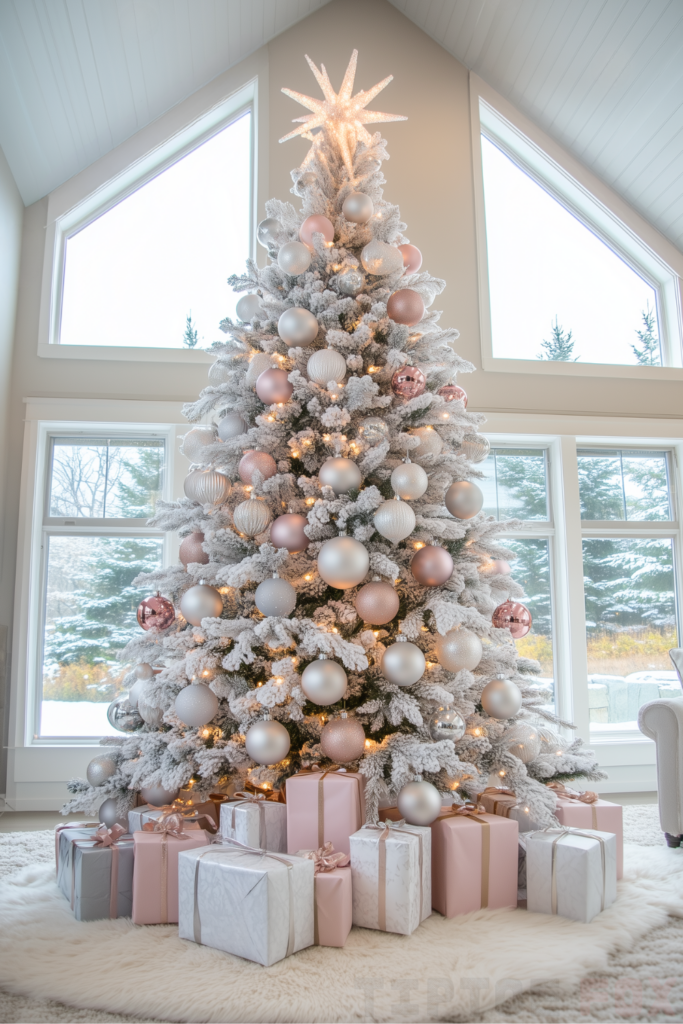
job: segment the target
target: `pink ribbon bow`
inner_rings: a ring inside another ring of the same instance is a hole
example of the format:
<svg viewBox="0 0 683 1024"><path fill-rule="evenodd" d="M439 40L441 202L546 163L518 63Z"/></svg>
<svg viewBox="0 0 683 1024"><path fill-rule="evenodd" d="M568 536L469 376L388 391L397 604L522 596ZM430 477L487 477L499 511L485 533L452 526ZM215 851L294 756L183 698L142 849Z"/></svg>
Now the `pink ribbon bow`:
<svg viewBox="0 0 683 1024"><path fill-rule="evenodd" d="M556 782L550 782L546 784L548 788L555 792L557 796L564 798L581 801L586 804L593 804L599 801L599 796L596 792L587 790L583 792L580 792L567 787L564 784Z"/></svg>
<svg viewBox="0 0 683 1024"><path fill-rule="evenodd" d="M126 834L126 829L117 822L111 829L107 828L104 824L100 825L93 838L96 844L104 847L108 847L117 843L120 838Z"/></svg>
<svg viewBox="0 0 683 1024"><path fill-rule="evenodd" d="M461 805L452 805L451 809L450 809L453 814L466 815L485 813L483 809L478 807L472 803L465 803Z"/></svg>
<svg viewBox="0 0 683 1024"><path fill-rule="evenodd" d="M308 851L303 855L305 859L311 859L314 863L314 875L321 872L332 871L338 867L345 866L350 862L350 856L340 851L335 852L332 842L328 841L321 847L314 851Z"/></svg>
<svg viewBox="0 0 683 1024"><path fill-rule="evenodd" d="M190 837L184 831L184 819L181 813L177 811L165 814L160 818L152 822L148 822L143 825L143 831L161 833L166 837L171 836L178 839L184 840Z"/></svg>

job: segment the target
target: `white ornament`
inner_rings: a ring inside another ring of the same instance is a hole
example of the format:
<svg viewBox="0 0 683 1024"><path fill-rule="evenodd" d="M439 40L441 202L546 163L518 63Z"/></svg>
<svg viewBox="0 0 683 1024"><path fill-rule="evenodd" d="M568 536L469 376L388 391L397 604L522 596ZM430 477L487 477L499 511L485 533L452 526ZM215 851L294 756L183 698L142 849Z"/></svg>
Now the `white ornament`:
<svg viewBox="0 0 683 1024"><path fill-rule="evenodd" d="M279 235L282 229L281 223L275 218L270 217L261 221L257 227L257 239L260 245L267 248L276 244Z"/></svg>
<svg viewBox="0 0 683 1024"><path fill-rule="evenodd" d="M472 671L476 668L481 660L483 649L481 641L477 635L464 628L460 627L449 631L443 636L439 636L436 642L436 654L440 665L448 671L455 672L465 669Z"/></svg>
<svg viewBox="0 0 683 1024"><path fill-rule="evenodd" d="M324 463L319 472L320 484L332 487L336 495L347 493L352 489L360 488L362 477L360 470L355 462L346 458L330 458Z"/></svg>
<svg viewBox="0 0 683 1024"><path fill-rule="evenodd" d="M442 807L441 794L431 783L424 781L407 783L399 792L397 802L398 809L402 817L410 824L421 826L427 826L439 816Z"/></svg>
<svg viewBox="0 0 683 1024"><path fill-rule="evenodd" d="M139 696L145 685L145 680L137 679L134 684L130 688L128 694L128 700L131 707L137 709Z"/></svg>
<svg viewBox="0 0 683 1024"><path fill-rule="evenodd" d="M249 386L254 386L260 374L273 367L275 362L273 358L270 354L262 352L256 352L252 357L248 365L246 373L246 384Z"/></svg>
<svg viewBox="0 0 683 1024"><path fill-rule="evenodd" d="M376 416L371 416L362 420L359 426L358 433L361 438L369 444L374 446L389 437L389 427L385 420Z"/></svg>
<svg viewBox="0 0 683 1024"><path fill-rule="evenodd" d="M283 272L291 276L297 276L303 273L309 268L313 256L307 246L300 242L292 241L283 245L279 251L277 261L280 268Z"/></svg>
<svg viewBox="0 0 683 1024"><path fill-rule="evenodd" d="M254 537L262 533L267 527L271 520L271 512L266 502L253 496L235 507L233 514L233 522L237 531L249 537Z"/></svg>
<svg viewBox="0 0 683 1024"><path fill-rule="evenodd" d="M338 589L349 589L360 583L368 573L369 567L369 555L365 546L355 539L348 537L337 537L326 541L322 546L318 554L317 567L321 578L331 586Z"/></svg>
<svg viewBox="0 0 683 1024"><path fill-rule="evenodd" d="M319 350L313 353L307 364L307 377L322 387L326 387L329 382L333 381L339 383L343 381L347 371L346 359L337 351L329 348Z"/></svg>
<svg viewBox="0 0 683 1024"><path fill-rule="evenodd" d="M481 695L481 703L485 712L492 718L499 720L509 719L516 716L522 705L522 695L520 689L514 682L503 677L497 677L488 683L483 689Z"/></svg>
<svg viewBox="0 0 683 1024"><path fill-rule="evenodd" d="M415 513L409 504L399 499L394 499L383 502L374 514L374 524L377 531L393 543L397 543L409 536L414 530L416 523Z"/></svg>
<svg viewBox="0 0 683 1024"><path fill-rule="evenodd" d="M187 622L195 626L200 626L203 619L208 618L220 617L223 610L223 604L221 596L217 590L213 587L201 583L190 588L183 594L180 604L180 610Z"/></svg>
<svg viewBox="0 0 683 1024"><path fill-rule="evenodd" d="M263 581L255 591L255 605L264 616L273 616L284 617L289 615L295 609L297 598L295 588L287 581L278 577L274 577Z"/></svg>
<svg viewBox="0 0 683 1024"><path fill-rule="evenodd" d="M429 482L428 474L420 465L407 461L394 469L391 476L391 485L395 493L405 500L415 500L421 497L427 489Z"/></svg>
<svg viewBox="0 0 683 1024"><path fill-rule="evenodd" d="M391 682L400 686L411 686L423 676L426 665L423 652L413 643L404 641L399 641L388 647L385 651L382 659L381 670L384 676Z"/></svg>
<svg viewBox="0 0 683 1024"><path fill-rule="evenodd" d="M454 481L446 492L444 501L448 510L455 518L465 520L473 518L482 508L484 499L483 493L477 485L466 481Z"/></svg>
<svg viewBox="0 0 683 1024"><path fill-rule="evenodd" d="M202 456L203 450L206 446L211 444L216 440L213 428L208 426L199 426L190 430L184 437L181 449L183 455L194 463L203 461Z"/></svg>
<svg viewBox="0 0 683 1024"><path fill-rule="evenodd" d="M343 668L335 661L323 657L307 666L301 677L301 686L304 693L310 701L320 706L329 706L336 703L343 698L347 688L347 675Z"/></svg>
<svg viewBox="0 0 683 1024"><path fill-rule="evenodd" d="M276 764L286 756L290 748L290 737L285 727L277 721L268 718L251 725L246 734L245 745L248 755L259 764L268 765Z"/></svg>
<svg viewBox="0 0 683 1024"><path fill-rule="evenodd" d="M509 752L520 759L525 764L534 760L539 754L541 746L541 741L537 728L524 721L518 721L504 734L504 740Z"/></svg>
<svg viewBox="0 0 683 1024"><path fill-rule="evenodd" d="M236 313L240 320L246 323L250 322L255 317L262 317L263 313L261 305L261 300L259 296L255 294L248 294L241 297L236 304Z"/></svg>
<svg viewBox="0 0 683 1024"><path fill-rule="evenodd" d="M412 429L408 432L412 435L419 438L420 442L417 448L412 450L412 454L418 457L430 455L439 455L444 447L443 441L437 431L432 426L424 426Z"/></svg>
<svg viewBox="0 0 683 1024"><path fill-rule="evenodd" d="M136 666L135 671L136 677L140 680L148 680L152 679L154 675L154 671L152 667L149 663L141 663Z"/></svg>
<svg viewBox="0 0 683 1024"><path fill-rule="evenodd" d="M361 254L361 261L364 268L367 272L376 276L382 276L397 272L403 269L403 255L396 247L374 238L370 243L365 246Z"/></svg>
<svg viewBox="0 0 683 1024"><path fill-rule="evenodd" d="M159 807L172 804L179 794L179 789L172 790L168 790L158 785L153 786L143 786L140 791L140 795L144 802L154 807Z"/></svg>
<svg viewBox="0 0 683 1024"><path fill-rule="evenodd" d="M178 717L185 725L194 728L204 726L214 718L218 710L219 704L218 699L212 690L205 683L193 683L181 690L175 699L175 710Z"/></svg>
<svg viewBox="0 0 683 1024"><path fill-rule="evenodd" d="M208 372L208 376L210 381L215 384L220 384L229 382L232 376L233 370L218 360L212 364Z"/></svg>
<svg viewBox="0 0 683 1024"><path fill-rule="evenodd" d="M232 484L228 477L214 469L208 467L204 469L193 470L186 478L184 482L184 492L189 499L202 505L209 504L219 505L230 495Z"/></svg>
<svg viewBox="0 0 683 1024"><path fill-rule="evenodd" d="M353 223L364 224L368 222L372 216L374 210L374 206L371 199L367 194L360 192L351 192L344 201L342 208L342 212L346 220Z"/></svg>
<svg viewBox="0 0 683 1024"><path fill-rule="evenodd" d="M364 279L363 275L359 269L355 267L346 267L337 276L337 282L339 289L342 294L354 296L360 292L364 284Z"/></svg>
<svg viewBox="0 0 683 1024"><path fill-rule="evenodd" d="M243 435L249 430L249 425L246 419L238 412L229 412L218 422L217 429L219 437L222 441L226 441L233 437Z"/></svg>
<svg viewBox="0 0 683 1024"><path fill-rule="evenodd" d="M480 434L472 433L464 434L460 449L472 463L478 463L484 461L488 456L490 452L490 444L487 438Z"/></svg>
<svg viewBox="0 0 683 1024"><path fill-rule="evenodd" d="M319 329L319 325L315 315L305 308L293 307L284 311L278 319L278 333L281 339L290 347L305 347L311 344L317 336Z"/></svg>
<svg viewBox="0 0 683 1024"><path fill-rule="evenodd" d="M91 760L87 767L86 772L87 780L92 787L99 787L116 773L116 762L107 755L103 754L97 756Z"/></svg>

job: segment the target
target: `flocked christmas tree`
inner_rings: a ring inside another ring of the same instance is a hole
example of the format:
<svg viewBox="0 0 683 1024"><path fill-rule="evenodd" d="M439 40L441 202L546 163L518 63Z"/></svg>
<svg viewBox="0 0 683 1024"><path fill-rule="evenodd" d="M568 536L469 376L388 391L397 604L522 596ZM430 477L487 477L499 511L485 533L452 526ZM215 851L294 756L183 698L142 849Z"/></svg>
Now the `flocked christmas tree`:
<svg viewBox="0 0 683 1024"><path fill-rule="evenodd" d="M218 414L217 426L194 426L182 446L195 465L185 483L186 499L160 505L152 525L181 533L181 564L140 577L137 584L161 593L142 602L138 619L145 628L120 655L131 664L131 697L118 698L109 715L131 735L101 741L115 750L89 767L89 782L74 780L68 810L94 810L106 797L122 816L143 787L161 787L171 799L183 788L200 797L235 786L277 790L302 766L342 764L365 774L368 817L376 820L378 802L410 783L427 782L457 801L476 795L492 778L515 791L537 822L550 823L555 799L544 781L599 776L592 753L558 735L546 692L535 681L539 664L518 656L514 641L532 625L498 538L515 526L484 516L476 466L490 449L456 376L474 370L452 348L459 332L439 327L439 313L428 309L446 284L421 271L421 255L405 236L398 208L383 200L385 142L363 125L402 118L365 109L391 78L352 97L356 52L337 95L324 71L308 60L325 99L282 90L310 110L293 133L311 141L310 151L292 177L300 208L273 199L257 232L270 257L264 270L250 260L246 275L229 279L240 298L237 323L226 320L207 389L183 412L195 424ZM434 791L425 786L416 795L429 806Z"/></svg>

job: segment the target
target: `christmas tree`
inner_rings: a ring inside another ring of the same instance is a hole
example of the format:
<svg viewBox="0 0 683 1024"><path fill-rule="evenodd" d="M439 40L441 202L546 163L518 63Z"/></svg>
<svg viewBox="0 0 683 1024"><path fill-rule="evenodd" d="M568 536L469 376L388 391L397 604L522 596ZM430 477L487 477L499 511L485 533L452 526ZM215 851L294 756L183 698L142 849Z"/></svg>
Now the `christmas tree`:
<svg viewBox="0 0 683 1024"><path fill-rule="evenodd" d="M131 695L114 709L112 720L132 732L118 740L102 740L114 749L89 776L97 785L75 780L68 810L94 810L104 797L115 800L121 816L144 787L161 787L172 800L181 789L199 798L232 788L280 789L301 767L344 765L365 775L368 818L376 821L379 801L395 798L410 783L428 783L457 801L473 798L492 780L515 791L537 822L550 823L555 801L545 781L600 776L591 752L559 735L549 693L538 685L539 663L518 656L514 641L532 626L499 537L516 526L484 516L477 479L490 445L479 432L485 417L467 409L467 396L455 377L475 369L455 353L456 329L442 329L431 305L446 283L421 270L421 252L408 242L398 208L383 199L385 142L364 124L404 119L366 109L391 78L353 96L356 51L336 94L324 69L307 60L325 97L321 100L282 90L309 110L293 133L311 142L305 161L291 176L300 208L273 199L257 232L270 257L265 270L249 259L246 275L229 279L239 293L238 322L226 320L207 389L183 413L195 426L184 438L183 451L194 462L181 502L160 503L152 525L181 533L181 564L138 577L137 584L159 593L142 602L138 618L144 628L120 655L135 666L130 674ZM217 426L205 423L216 412Z"/></svg>

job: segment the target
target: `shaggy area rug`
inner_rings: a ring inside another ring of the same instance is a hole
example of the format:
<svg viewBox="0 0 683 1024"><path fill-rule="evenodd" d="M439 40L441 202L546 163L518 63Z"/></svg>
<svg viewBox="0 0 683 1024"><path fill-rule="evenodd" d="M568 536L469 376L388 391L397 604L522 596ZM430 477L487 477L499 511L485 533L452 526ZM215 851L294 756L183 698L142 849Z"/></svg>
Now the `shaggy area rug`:
<svg viewBox="0 0 683 1024"><path fill-rule="evenodd" d="M613 1020L626 1016L631 1020L671 1020L678 1000L674 992L683 928L669 922L669 915L683 916L683 853L662 846L646 849L628 846L626 871L618 902L590 925L518 911L484 911L447 921L435 914L410 938L354 929L344 950L312 948L268 969L178 939L175 927L136 928L127 921L75 922L53 879L51 833L14 833L3 837L0 867L11 874L0 886L4 926L0 940L0 982L8 994L1 1019L8 1021L125 1020L127 1015L167 1021L296 1021ZM642 830L652 811L643 807L626 808L626 838L661 843L661 834L651 828L643 836L630 835L629 822ZM623 977L610 954L649 971L647 983ZM648 932L649 954L644 957L643 937ZM38 1002L36 996L70 1005ZM588 974L597 970L607 972L600 978Z"/></svg>

